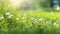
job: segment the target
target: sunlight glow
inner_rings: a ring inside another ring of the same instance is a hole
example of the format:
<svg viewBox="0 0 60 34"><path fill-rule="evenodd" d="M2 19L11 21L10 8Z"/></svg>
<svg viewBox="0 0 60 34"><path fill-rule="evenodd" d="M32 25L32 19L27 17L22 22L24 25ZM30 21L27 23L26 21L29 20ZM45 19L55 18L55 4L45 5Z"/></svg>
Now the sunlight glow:
<svg viewBox="0 0 60 34"><path fill-rule="evenodd" d="M11 0L11 4L15 6L18 6L20 2L20 0Z"/></svg>
<svg viewBox="0 0 60 34"><path fill-rule="evenodd" d="M15 6L20 6L21 2L23 5L23 2L28 2L28 0L10 0L12 5Z"/></svg>

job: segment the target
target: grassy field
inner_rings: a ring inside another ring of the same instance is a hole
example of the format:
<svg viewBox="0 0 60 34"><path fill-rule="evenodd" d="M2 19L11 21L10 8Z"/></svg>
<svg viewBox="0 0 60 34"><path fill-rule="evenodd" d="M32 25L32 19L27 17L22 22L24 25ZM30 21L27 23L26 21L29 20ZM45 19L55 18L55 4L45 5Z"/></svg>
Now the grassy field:
<svg viewBox="0 0 60 34"><path fill-rule="evenodd" d="M60 34L60 12L58 11L48 11L40 10L37 10L33 11L0 11L0 34Z"/></svg>

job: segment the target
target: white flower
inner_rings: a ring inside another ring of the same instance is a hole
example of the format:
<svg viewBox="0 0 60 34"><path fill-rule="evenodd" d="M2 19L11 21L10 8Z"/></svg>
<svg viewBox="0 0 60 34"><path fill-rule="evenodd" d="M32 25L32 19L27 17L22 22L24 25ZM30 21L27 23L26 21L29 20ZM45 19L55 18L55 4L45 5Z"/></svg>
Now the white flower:
<svg viewBox="0 0 60 34"><path fill-rule="evenodd" d="M53 25L56 25L58 23L53 23Z"/></svg>
<svg viewBox="0 0 60 34"><path fill-rule="evenodd" d="M7 11L6 15L10 15L9 11L8 13Z"/></svg>
<svg viewBox="0 0 60 34"><path fill-rule="evenodd" d="M4 19L3 15L1 18L2 19Z"/></svg>
<svg viewBox="0 0 60 34"><path fill-rule="evenodd" d="M26 14L23 15L26 16Z"/></svg>
<svg viewBox="0 0 60 34"><path fill-rule="evenodd" d="M1 15L0 20L4 19L3 15L2 17Z"/></svg>
<svg viewBox="0 0 60 34"><path fill-rule="evenodd" d="M8 19L9 18L12 18L13 16L14 15L9 15Z"/></svg>
<svg viewBox="0 0 60 34"><path fill-rule="evenodd" d="M27 17L22 17L22 19L25 19Z"/></svg>
<svg viewBox="0 0 60 34"><path fill-rule="evenodd" d="M46 22L47 25L49 22Z"/></svg>
<svg viewBox="0 0 60 34"><path fill-rule="evenodd" d="M41 21L43 19L40 18L39 20Z"/></svg>
<svg viewBox="0 0 60 34"><path fill-rule="evenodd" d="M32 22L33 23L37 23L37 19L33 19Z"/></svg>
<svg viewBox="0 0 60 34"><path fill-rule="evenodd" d="M44 19L42 18L40 18L39 21L44 21Z"/></svg>
<svg viewBox="0 0 60 34"><path fill-rule="evenodd" d="M19 18L16 18L16 20L19 20Z"/></svg>

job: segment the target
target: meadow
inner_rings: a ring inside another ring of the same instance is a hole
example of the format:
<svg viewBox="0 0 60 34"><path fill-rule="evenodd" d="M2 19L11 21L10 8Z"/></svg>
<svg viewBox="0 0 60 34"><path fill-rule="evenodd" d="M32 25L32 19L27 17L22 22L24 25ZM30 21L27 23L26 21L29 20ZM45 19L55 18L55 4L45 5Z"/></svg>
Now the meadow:
<svg viewBox="0 0 60 34"><path fill-rule="evenodd" d="M51 11L47 10L48 11L44 10L40 10L28 11L12 11L14 10L10 11L0 10L0 34L60 34L60 12L59 11L49 10Z"/></svg>

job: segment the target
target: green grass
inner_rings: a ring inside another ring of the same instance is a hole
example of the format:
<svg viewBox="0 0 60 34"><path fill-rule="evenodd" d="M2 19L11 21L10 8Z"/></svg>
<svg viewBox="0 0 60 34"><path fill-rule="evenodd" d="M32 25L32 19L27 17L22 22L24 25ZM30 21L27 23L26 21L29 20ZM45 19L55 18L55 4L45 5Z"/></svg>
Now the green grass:
<svg viewBox="0 0 60 34"><path fill-rule="evenodd" d="M34 11L3 11L1 12L0 10L0 34L60 34L60 12L58 11L47 11L41 10L38 10Z"/></svg>

